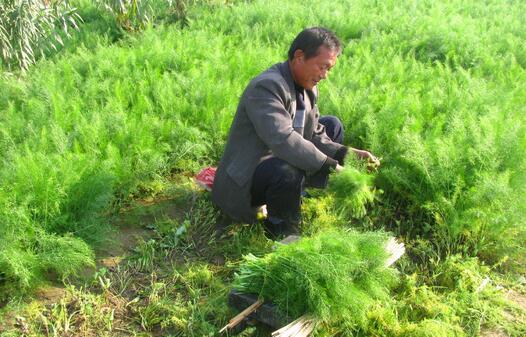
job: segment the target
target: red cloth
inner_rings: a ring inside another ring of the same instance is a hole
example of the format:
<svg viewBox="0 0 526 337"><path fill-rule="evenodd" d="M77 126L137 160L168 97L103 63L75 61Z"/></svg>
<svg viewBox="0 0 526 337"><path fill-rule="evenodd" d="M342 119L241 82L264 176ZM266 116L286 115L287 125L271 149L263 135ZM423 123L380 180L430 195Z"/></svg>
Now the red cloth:
<svg viewBox="0 0 526 337"><path fill-rule="evenodd" d="M206 167L199 172L195 178L196 183L200 186L208 191L211 191L213 184L216 172L216 168L212 167Z"/></svg>

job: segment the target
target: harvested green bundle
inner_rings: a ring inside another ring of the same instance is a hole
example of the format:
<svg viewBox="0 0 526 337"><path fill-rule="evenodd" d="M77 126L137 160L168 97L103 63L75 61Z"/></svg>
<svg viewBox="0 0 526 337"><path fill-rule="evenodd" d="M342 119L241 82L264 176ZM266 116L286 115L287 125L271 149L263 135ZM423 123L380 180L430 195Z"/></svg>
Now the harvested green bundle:
<svg viewBox="0 0 526 337"><path fill-rule="evenodd" d="M385 233L377 232L360 233L355 231L331 230L309 238L304 238L289 245L281 245L272 253L260 258L250 254L246 256L234 283L234 288L240 292L257 294L262 298L273 301L278 307L282 314L295 318L306 313L312 314L319 322L344 324L349 328L360 326L364 323L368 307L377 300L387 298L389 286L395 281L394 270L386 267L390 254L385 250L389 239Z"/></svg>
<svg viewBox="0 0 526 337"><path fill-rule="evenodd" d="M336 208L345 213L346 215L357 218L362 217L366 214L366 205L374 200L375 196L375 191L372 186L372 176L351 166L346 166L341 172L330 177L329 192L333 194L335 198Z"/></svg>

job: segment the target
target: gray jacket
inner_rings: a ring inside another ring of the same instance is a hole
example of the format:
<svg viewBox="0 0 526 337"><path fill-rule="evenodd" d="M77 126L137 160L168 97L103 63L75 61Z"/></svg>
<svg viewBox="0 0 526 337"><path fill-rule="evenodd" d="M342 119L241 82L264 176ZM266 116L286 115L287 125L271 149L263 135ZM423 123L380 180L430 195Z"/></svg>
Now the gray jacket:
<svg viewBox="0 0 526 337"><path fill-rule="evenodd" d="M251 206L251 187L253 173L260 162L272 156L277 157L306 172L307 176L313 175L323 166L328 156L332 158L343 145L332 142L325 132L324 126L318 123L319 111L315 104L317 92L307 91L313 106L305 115L304 123L293 125L296 108L296 92L288 61L273 66L252 80L247 87L241 97L236 114L232 123L224 153L217 170L212 191L212 201L231 217L239 221L251 223L256 220L256 208Z"/></svg>

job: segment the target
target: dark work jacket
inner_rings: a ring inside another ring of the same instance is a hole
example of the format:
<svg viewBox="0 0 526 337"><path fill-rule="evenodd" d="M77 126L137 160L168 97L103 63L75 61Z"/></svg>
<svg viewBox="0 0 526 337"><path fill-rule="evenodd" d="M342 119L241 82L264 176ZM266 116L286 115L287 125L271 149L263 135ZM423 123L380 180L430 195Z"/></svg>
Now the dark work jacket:
<svg viewBox="0 0 526 337"><path fill-rule="evenodd" d="M231 217L236 220L250 223L255 221L257 209L251 206L251 192L252 177L257 166L263 160L275 156L304 171L308 178L318 172L329 157L333 157L344 146L334 142L326 135L324 126L318 123L319 111L315 104L317 97L317 91L306 91L313 105L306 113L303 125L293 125L296 108L296 92L288 61L273 66L253 79L242 94L229 134L224 153L217 170L212 192L212 201Z"/></svg>

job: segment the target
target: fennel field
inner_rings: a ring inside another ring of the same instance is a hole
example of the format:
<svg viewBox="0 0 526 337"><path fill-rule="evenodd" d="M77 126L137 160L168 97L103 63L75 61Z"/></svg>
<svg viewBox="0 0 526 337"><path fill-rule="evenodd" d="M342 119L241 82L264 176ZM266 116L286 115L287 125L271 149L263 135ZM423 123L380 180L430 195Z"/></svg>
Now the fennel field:
<svg viewBox="0 0 526 337"><path fill-rule="evenodd" d="M84 20L63 47L43 57L25 73L0 67L0 336L214 336L235 313L227 304L227 295L245 253L260 256L271 251L273 243L265 239L261 227L233 223L224 238L216 238L213 229L220 216L204 192L198 190L191 178L203 167L218 164L240 94L250 79L273 64L284 60L291 40L306 26L326 26L341 38L344 50L328 79L320 84L319 112L339 116L345 127L347 145L367 149L383 159L381 168L368 174L375 193L358 213L339 212L337 206L355 197L314 190L303 204L303 233L310 236L336 227L390 232L406 244L407 254L396 264L399 273L389 299L375 302L359 326L319 326L316 336L526 336L526 89L525 4L519 1L319 1L315 2L263 0L241 1L187 1L183 18L165 11L143 28L132 32L119 28L114 17L89 0L71 0ZM139 233L133 243L117 253L109 253L121 233ZM250 326L238 336L266 336L270 333L262 326ZM45 298L46 289L55 289L59 295ZM117 263L109 263L102 257L117 256Z"/></svg>

